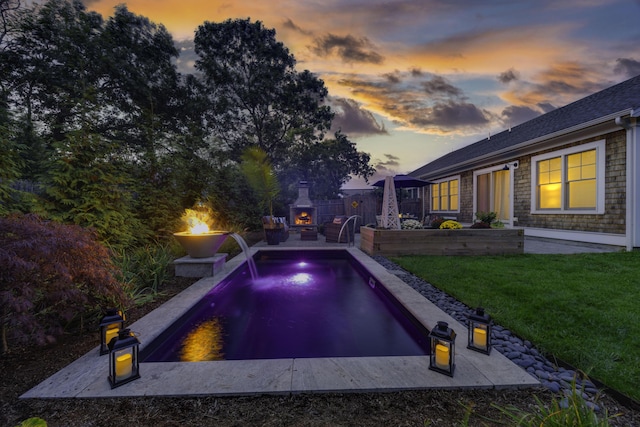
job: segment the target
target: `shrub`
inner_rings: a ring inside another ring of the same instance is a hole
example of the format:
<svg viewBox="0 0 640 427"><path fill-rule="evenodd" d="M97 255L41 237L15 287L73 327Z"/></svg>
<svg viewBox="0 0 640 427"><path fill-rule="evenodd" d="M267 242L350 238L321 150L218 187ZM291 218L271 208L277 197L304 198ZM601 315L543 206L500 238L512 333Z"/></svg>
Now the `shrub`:
<svg viewBox="0 0 640 427"><path fill-rule="evenodd" d="M478 221L473 224L470 228L492 228L492 224L493 224L497 217L497 212L487 212L479 211L475 213L475 215Z"/></svg>
<svg viewBox="0 0 640 427"><path fill-rule="evenodd" d="M575 380L573 380L571 391L566 391L564 399L559 401L554 398L551 405L547 405L535 397L537 405L532 412L523 411L516 408L508 407L504 408L496 405L491 405L498 409L512 421L514 426L523 427L545 426L554 427L574 426L585 427L607 427L611 425L610 421L617 415L610 416L605 409L599 417L594 403L588 401L583 397L582 390L577 389Z"/></svg>
<svg viewBox="0 0 640 427"><path fill-rule="evenodd" d="M442 229L460 229L463 227L462 226L459 222L452 220L447 220L442 223L439 228Z"/></svg>
<svg viewBox="0 0 640 427"><path fill-rule="evenodd" d="M170 276L170 266L174 258L174 253L168 244L156 244L154 245L147 245L134 249L120 250L114 250L114 261L120 271L121 276L118 276L124 285L124 291L137 306L154 299L161 291L162 285L167 281Z"/></svg>
<svg viewBox="0 0 640 427"><path fill-rule="evenodd" d="M8 339L12 339L19 343L43 345L54 341L73 320L79 320L81 329L85 315L92 314L97 318L104 307L114 307L123 308L128 302L120 282L115 279L117 270L111 261L108 250L96 240L95 233L76 225L65 225L51 221L45 221L34 215L14 215L0 219L0 306L0 328L3 353L8 351Z"/></svg>
<svg viewBox="0 0 640 427"><path fill-rule="evenodd" d="M497 212L487 212L479 211L475 213L475 215L478 221L481 222L489 224L496 220L497 216Z"/></svg>
<svg viewBox="0 0 640 427"><path fill-rule="evenodd" d="M422 228L422 223L419 221L411 219L402 222L401 227L403 229L418 229Z"/></svg>
<svg viewBox="0 0 640 427"><path fill-rule="evenodd" d="M446 221L441 217L436 217L431 220L430 226L434 228L440 228L441 224Z"/></svg>

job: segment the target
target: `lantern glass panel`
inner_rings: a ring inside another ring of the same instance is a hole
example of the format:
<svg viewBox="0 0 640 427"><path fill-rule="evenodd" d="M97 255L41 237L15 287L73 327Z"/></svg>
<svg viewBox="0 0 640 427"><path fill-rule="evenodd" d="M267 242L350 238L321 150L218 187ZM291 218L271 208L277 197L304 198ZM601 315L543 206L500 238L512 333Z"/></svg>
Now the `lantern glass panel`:
<svg viewBox="0 0 640 427"><path fill-rule="evenodd" d="M483 308L478 308L475 314L469 315L468 344L468 348L482 353L489 354L491 350L491 345L492 323L490 317L484 313Z"/></svg>
<svg viewBox="0 0 640 427"><path fill-rule="evenodd" d="M120 330L124 328L124 320L121 314L115 309L108 309L106 315L101 319L99 327L100 327L100 354L103 355L109 353L108 345L113 338L117 337Z"/></svg>
<svg viewBox="0 0 640 427"><path fill-rule="evenodd" d="M138 356L139 342L135 336L131 335L128 329L124 329L120 333L117 339L112 341L109 346L110 350L109 359L109 380L112 388L125 384L140 377L139 372L139 361Z"/></svg>
<svg viewBox="0 0 640 427"><path fill-rule="evenodd" d="M448 327L447 322L438 322L438 325L430 332L430 364L429 369L451 376L453 376L455 365L455 339L456 335L454 331Z"/></svg>

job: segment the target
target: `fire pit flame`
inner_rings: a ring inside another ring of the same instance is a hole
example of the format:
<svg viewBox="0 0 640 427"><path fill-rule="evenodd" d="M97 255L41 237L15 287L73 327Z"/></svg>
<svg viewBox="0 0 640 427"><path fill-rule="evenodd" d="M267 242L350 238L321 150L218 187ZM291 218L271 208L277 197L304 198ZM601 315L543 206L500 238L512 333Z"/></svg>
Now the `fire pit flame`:
<svg viewBox="0 0 640 427"><path fill-rule="evenodd" d="M210 231L211 216L207 208L200 203L196 209L186 209L182 217L182 221L186 224L187 231L174 233L174 236L192 258L204 258L214 256L217 251L224 242L229 234L227 231L214 230Z"/></svg>
<svg viewBox="0 0 640 427"><path fill-rule="evenodd" d="M189 228L189 232L192 234L204 234L209 232L209 227L205 222L201 221L196 218L193 218L193 224L190 224Z"/></svg>

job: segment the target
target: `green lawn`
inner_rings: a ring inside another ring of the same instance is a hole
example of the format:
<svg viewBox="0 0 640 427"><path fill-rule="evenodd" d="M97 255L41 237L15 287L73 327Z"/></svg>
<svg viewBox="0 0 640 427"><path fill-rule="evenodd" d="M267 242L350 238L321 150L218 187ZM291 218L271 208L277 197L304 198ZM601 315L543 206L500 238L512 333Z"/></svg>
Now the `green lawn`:
<svg viewBox="0 0 640 427"><path fill-rule="evenodd" d="M507 328L522 338L530 340L540 350L571 364L588 375L635 399L640 401L640 252L619 252L566 255L534 255L530 254L498 257L409 256L391 259L396 263L471 307L483 306L498 324Z"/></svg>

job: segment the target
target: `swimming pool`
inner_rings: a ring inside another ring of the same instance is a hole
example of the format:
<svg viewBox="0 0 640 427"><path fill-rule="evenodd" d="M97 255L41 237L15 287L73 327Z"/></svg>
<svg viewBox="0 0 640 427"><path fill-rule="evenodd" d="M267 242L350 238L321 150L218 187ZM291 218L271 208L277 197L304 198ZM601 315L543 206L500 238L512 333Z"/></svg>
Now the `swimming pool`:
<svg viewBox="0 0 640 427"><path fill-rule="evenodd" d="M393 356L428 355L428 330L405 309L389 291L348 252L343 250L317 251L274 251L260 250L254 256L258 269L259 279L252 280L247 268L238 269L212 289L183 315L170 325L141 351L141 362L168 362L297 358Z"/></svg>

